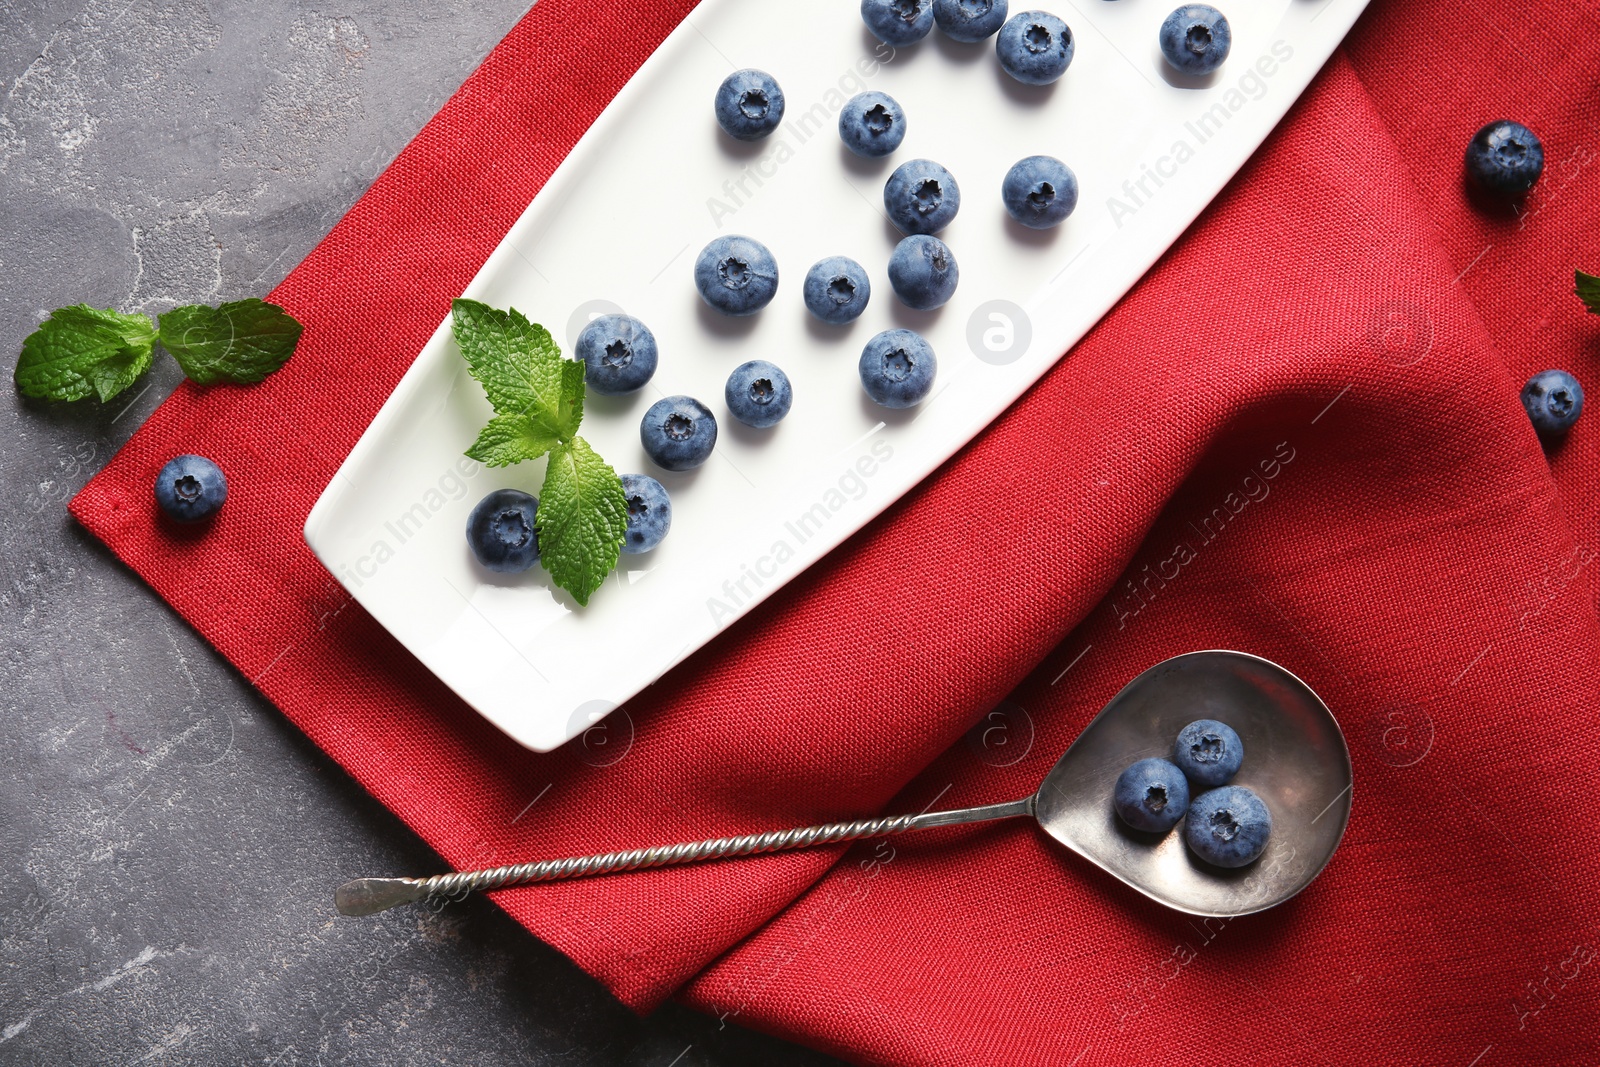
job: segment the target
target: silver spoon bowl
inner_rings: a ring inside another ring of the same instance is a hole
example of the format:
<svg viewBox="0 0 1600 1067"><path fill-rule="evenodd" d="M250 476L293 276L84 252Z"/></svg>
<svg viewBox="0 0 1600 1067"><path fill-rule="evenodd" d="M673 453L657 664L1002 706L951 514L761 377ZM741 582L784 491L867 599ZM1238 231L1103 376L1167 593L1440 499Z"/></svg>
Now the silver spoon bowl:
<svg viewBox="0 0 1600 1067"><path fill-rule="evenodd" d="M1046 776L1037 794L1014 801L956 810L884 817L419 878L362 878L342 885L334 896L340 913L364 916L423 899L450 899L478 890L825 845L942 826L1032 815L1047 834L1141 893L1177 911L1200 916L1232 917L1260 911L1288 900L1307 886L1331 860L1349 819L1353 780L1348 750L1333 715L1311 689L1289 671L1260 657L1233 651L1200 651L1168 659L1137 676L1106 705ZM1274 831L1263 854L1250 865L1228 871L1195 858L1183 845L1181 825L1163 836L1131 830L1115 816L1111 802L1114 783L1126 765L1148 756L1170 757L1178 730L1201 717L1225 722L1240 735L1246 755L1233 783L1254 789L1271 810Z"/></svg>

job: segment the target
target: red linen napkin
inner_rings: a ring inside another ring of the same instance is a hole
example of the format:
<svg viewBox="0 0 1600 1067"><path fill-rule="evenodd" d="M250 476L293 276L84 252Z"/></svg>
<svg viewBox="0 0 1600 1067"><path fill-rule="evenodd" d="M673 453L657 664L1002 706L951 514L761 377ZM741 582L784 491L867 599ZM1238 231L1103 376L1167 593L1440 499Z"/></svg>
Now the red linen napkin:
<svg viewBox="0 0 1600 1067"><path fill-rule="evenodd" d="M460 868L794 825L879 811L1023 796L1105 699L1150 663L1200 647L1236 647L1281 661L1324 695L1345 728L1355 765L1354 817L1325 875L1289 906L1223 924L1190 922L1140 899L1022 824L940 831L828 853L796 854L507 891L496 897L511 914L642 1010L678 990L694 1005L869 1063L1353 1062L1357 1057L1468 1064L1592 1062L1600 979L1595 692L1600 633L1595 607L1593 414L1548 464L1515 400L1526 374L1560 364L1597 383L1596 328L1569 294L1571 267L1594 246L1596 108L1588 78L1600 46L1591 11L1474 13L1473 48L1447 40L1461 5L1379 5L1266 147L1151 276L996 425L867 529L626 707L634 742L619 762L573 746L545 756L524 752L464 707L347 598L301 542L303 516L454 297L598 110L691 5L601 6L543 0L274 296L308 326L287 370L251 389L178 389L72 508L327 752ZM1504 112L1544 134L1551 165L1523 218L1496 217L1465 204L1459 152L1477 125ZM154 520L149 481L177 451L204 451L229 470L232 501L205 537L178 540ZM979 716L1006 698L1007 748L962 737Z"/></svg>

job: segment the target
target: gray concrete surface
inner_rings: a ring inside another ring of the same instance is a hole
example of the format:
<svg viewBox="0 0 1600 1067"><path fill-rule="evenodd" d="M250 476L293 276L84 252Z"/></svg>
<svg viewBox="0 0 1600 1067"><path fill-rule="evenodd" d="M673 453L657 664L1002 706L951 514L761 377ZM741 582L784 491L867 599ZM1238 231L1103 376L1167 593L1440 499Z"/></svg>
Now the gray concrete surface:
<svg viewBox="0 0 1600 1067"><path fill-rule="evenodd" d="M5 391L0 553L0 1064L676 1064L823 1064L831 1060L670 1007L641 1023L581 972L483 901L352 922L330 915L330 881L342 872L432 871L438 859L309 743L134 577L67 517L64 504L176 385L178 370L163 357L152 375L110 405L40 406ZM526 0L357 0L332 6L292 0L0 0L0 346L10 358L50 308L78 302L158 313L171 305L265 294L314 245L522 13Z"/></svg>

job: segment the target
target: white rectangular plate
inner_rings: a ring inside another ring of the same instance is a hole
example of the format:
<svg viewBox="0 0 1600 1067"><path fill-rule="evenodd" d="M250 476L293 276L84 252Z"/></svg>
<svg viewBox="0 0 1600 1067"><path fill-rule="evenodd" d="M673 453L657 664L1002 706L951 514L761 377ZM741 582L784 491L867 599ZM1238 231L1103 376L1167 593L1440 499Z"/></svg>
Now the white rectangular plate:
<svg viewBox="0 0 1600 1067"><path fill-rule="evenodd" d="M465 294L545 323L566 351L591 315L622 308L650 325L662 352L655 379L631 398L590 397L581 432L618 471L652 473L673 497L672 533L654 553L626 557L585 609L551 586L543 569L507 579L476 567L462 535L468 511L488 490L508 486L538 493L544 462L487 471L462 456L492 412L442 323L320 498L304 526L309 546L358 601L471 705L523 745L547 751L588 728L877 515L994 419L1093 325L1177 237L1267 135L1347 32L1366 0L1222 0L1235 36L1228 62L1203 85L1168 78L1155 35L1173 0L1049 0L1075 33L1076 54L1064 79L1044 90L1018 85L1000 71L992 42L958 46L938 33L897 53L865 33L855 0L704 0L648 60L570 154L487 261ZM881 185L900 161L932 158L952 170L964 196L959 216L943 234L961 268L957 295L936 313L910 312L892 295L884 268L897 237L882 211ZM752 319L726 320L703 307L691 279L698 250L721 233L746 233L773 249L783 278L774 304ZM936 391L916 410L889 413L864 397L855 368L864 342L893 325L923 332L939 357ZM674 475L654 468L639 445L638 421L651 402L669 394L692 394L716 411L722 431L713 457L699 470ZM1032 154L1056 155L1076 171L1082 193L1074 216L1041 235L1010 223L999 200L1000 181L1012 162ZM726 73L748 65L772 72L787 94L786 123L767 141L739 146L716 129L711 98ZM812 262L844 254L867 266L875 290L865 315L847 328L822 326L803 309L799 283ZM757 356L780 364L794 382L793 412L773 431L750 431L728 417L721 395L730 369ZM888 160L861 161L842 149L835 123L844 99L869 87L891 93L907 112L908 137Z"/></svg>

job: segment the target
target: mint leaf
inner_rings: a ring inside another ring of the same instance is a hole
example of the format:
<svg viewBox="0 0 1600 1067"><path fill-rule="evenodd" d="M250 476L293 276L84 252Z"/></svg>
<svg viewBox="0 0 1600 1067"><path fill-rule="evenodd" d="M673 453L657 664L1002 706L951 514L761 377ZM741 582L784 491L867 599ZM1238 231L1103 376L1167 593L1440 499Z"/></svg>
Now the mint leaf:
<svg viewBox="0 0 1600 1067"><path fill-rule="evenodd" d="M536 517L542 562L556 584L570 593L583 606L617 563L627 523L626 503L619 476L580 436L557 446L550 452Z"/></svg>
<svg viewBox="0 0 1600 1067"><path fill-rule="evenodd" d="M242 384L258 382L281 367L292 355L304 328L281 307L253 297L212 307L197 304L175 308L159 316L159 340L189 378L201 384L224 382Z"/></svg>
<svg viewBox="0 0 1600 1067"><path fill-rule="evenodd" d="M1591 275L1579 270L1575 270L1575 292L1590 313L1600 314L1600 276Z"/></svg>
<svg viewBox="0 0 1600 1067"><path fill-rule="evenodd" d="M500 467L538 458L560 444L560 434L542 420L530 415L500 415L491 420L480 433L476 442L467 451L465 455L490 467Z"/></svg>
<svg viewBox="0 0 1600 1067"><path fill-rule="evenodd" d="M503 312L480 302L463 298L452 302L452 330L474 378L481 383L497 415L543 414L549 422L563 424L566 438L577 430L577 418L561 422L566 374L560 352L549 332L514 309Z"/></svg>
<svg viewBox="0 0 1600 1067"><path fill-rule="evenodd" d="M139 378L152 363L156 329L147 316L118 313L111 309L100 310L82 304L57 310L25 340L14 374L15 385L23 395L40 399L72 401L94 394L103 402L112 399Z"/></svg>

